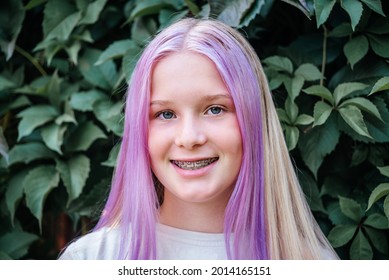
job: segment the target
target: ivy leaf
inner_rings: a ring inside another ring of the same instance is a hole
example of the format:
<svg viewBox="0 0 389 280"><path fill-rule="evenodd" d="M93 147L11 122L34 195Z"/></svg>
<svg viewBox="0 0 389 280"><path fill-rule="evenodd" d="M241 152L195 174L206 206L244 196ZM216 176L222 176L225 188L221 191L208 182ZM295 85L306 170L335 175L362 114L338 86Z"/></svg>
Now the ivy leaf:
<svg viewBox="0 0 389 280"><path fill-rule="evenodd" d="M357 229L357 225L337 225L329 232L328 239L333 247L336 248L340 247L346 244L351 240L355 233Z"/></svg>
<svg viewBox="0 0 389 280"><path fill-rule="evenodd" d="M238 27L240 27L239 28L248 26L256 17L259 14L265 10L266 12L266 5L270 5L273 3L266 3L266 0L254 0L254 2L251 6L249 10L244 14L243 18L241 18L241 22ZM194 13L195 15L198 13ZM266 16L263 17L266 18Z"/></svg>
<svg viewBox="0 0 389 280"><path fill-rule="evenodd" d="M336 2L336 0L314 0L315 10L316 16L317 28L319 28L319 26L326 22L332 10L334 5Z"/></svg>
<svg viewBox="0 0 389 280"><path fill-rule="evenodd" d="M231 0L223 1L213 0L209 0L210 8L210 14L217 15L217 19L233 27L237 27L240 23L242 18L247 12L255 1L253 0L247 0L237 1Z"/></svg>
<svg viewBox="0 0 389 280"><path fill-rule="evenodd" d="M339 202L340 208L343 214L354 221L358 223L359 223L362 217L362 209L359 203L352 199L340 196L339 197Z"/></svg>
<svg viewBox="0 0 389 280"><path fill-rule="evenodd" d="M352 70L354 66L354 65L362 59L367 53L369 49L369 44L367 39L363 34L352 39L345 44L344 49L344 53L347 58L347 59L350 64Z"/></svg>
<svg viewBox="0 0 389 280"><path fill-rule="evenodd" d="M376 202L381 198L389 194L389 183L383 183L379 185L372 191L372 192L369 198L368 202L368 206L366 210L366 211L370 209L372 205Z"/></svg>
<svg viewBox="0 0 389 280"><path fill-rule="evenodd" d="M344 121L355 131L359 134L368 138L372 139L371 135L369 133L366 125L363 119L363 116L361 112L357 107L353 105L348 105L350 106L344 107L339 109L339 112Z"/></svg>
<svg viewBox="0 0 389 280"><path fill-rule="evenodd" d="M12 57L15 47L16 41L20 33L25 16L25 11L23 7L23 2L20 0L12 1L2 1L0 11L1 9L0 24L0 46L5 55L7 61Z"/></svg>
<svg viewBox="0 0 389 280"><path fill-rule="evenodd" d="M367 217L363 224L377 229L387 229L388 227L388 221L385 216L382 215L377 213L375 213Z"/></svg>
<svg viewBox="0 0 389 280"><path fill-rule="evenodd" d="M314 211L319 211L325 214L327 214L322 201L317 183L313 177L309 172L305 171L301 171L298 175L299 182L300 182L304 193L311 210Z"/></svg>
<svg viewBox="0 0 389 280"><path fill-rule="evenodd" d="M23 182L23 186L26 197L26 202L27 206L31 211L34 216L38 219L40 228L41 230L42 222L42 215L44 203L46 198L50 191L58 186L59 180L59 174L56 170L53 165L41 165L36 167L29 172L25 178Z"/></svg>
<svg viewBox="0 0 389 280"><path fill-rule="evenodd" d="M380 173L385 176L388 177L389 177L389 166L386 166L382 167L376 167L378 168Z"/></svg>
<svg viewBox="0 0 389 280"><path fill-rule="evenodd" d="M10 150L9 155L9 166L13 165L13 164L22 162L26 164L27 164L35 160L45 158L52 158L54 157L54 153L47 148L46 146L41 143L37 142L29 142L31 143L21 144L16 145Z"/></svg>
<svg viewBox="0 0 389 280"><path fill-rule="evenodd" d="M361 3L357 0L341 0L341 5L343 9L347 12L350 17L351 21L352 28L354 31L357 24L358 24L361 18L363 10L363 7Z"/></svg>
<svg viewBox="0 0 389 280"><path fill-rule="evenodd" d="M52 0L47 2L45 6L43 22L42 24L44 37L46 38L50 32L51 32L64 20L70 15L76 11L75 6L71 4L71 2L59 0Z"/></svg>
<svg viewBox="0 0 389 280"><path fill-rule="evenodd" d="M29 135L36 128L48 122L53 120L58 114L58 113L54 107L47 105L38 105L25 109L16 116L23 117L18 126L18 141L23 137Z"/></svg>
<svg viewBox="0 0 389 280"><path fill-rule="evenodd" d="M334 101L333 97L331 93L326 87L318 85L315 85L303 90L303 92L308 93L306 94L317 96L322 98L326 100L331 104L334 105Z"/></svg>
<svg viewBox="0 0 389 280"><path fill-rule="evenodd" d="M89 158L84 155L76 155L65 162L58 160L56 162L56 168L60 174L63 182L67 190L68 194L68 205L81 194L84 187L86 183L86 181L89 176L90 170L90 162Z"/></svg>
<svg viewBox="0 0 389 280"><path fill-rule="evenodd" d="M98 120L102 122L105 126L108 131L113 131L116 135L121 136L123 132L123 125L122 118L123 120L122 110L122 106L123 106L122 102L118 102L114 103L108 100L99 100L93 105L94 112Z"/></svg>
<svg viewBox="0 0 389 280"><path fill-rule="evenodd" d="M69 138L67 142L67 146L68 150L73 151L85 151L98 139L103 139L107 138L103 131L97 126L90 121L80 124L72 134Z"/></svg>
<svg viewBox="0 0 389 280"><path fill-rule="evenodd" d="M99 65L105 62L105 61L114 59L120 57L124 56L126 52L130 49L134 49L139 50L139 48L135 43L134 41L127 39L126 40L122 40L116 41L110 45L109 44L108 48L101 53L98 59L95 63L95 65Z"/></svg>
<svg viewBox="0 0 389 280"><path fill-rule="evenodd" d="M106 90L111 90L115 86L117 79L117 73L115 65L113 61L107 61L97 66L94 65L101 55L102 51L91 49L87 49L84 54L79 60L79 68L81 73L86 80L91 83L91 84Z"/></svg>
<svg viewBox="0 0 389 280"><path fill-rule="evenodd" d="M89 4L82 18L79 22L78 25L85 24L91 24L95 23L98 19L100 14L104 7L107 1L108 0L97 0Z"/></svg>
<svg viewBox="0 0 389 280"><path fill-rule="evenodd" d="M315 81L320 79L323 78L323 75L315 65L309 63L305 63L305 64L300 65L296 70L294 74L297 76L297 75L301 76L307 81Z"/></svg>
<svg viewBox="0 0 389 280"><path fill-rule="evenodd" d="M385 17L386 16L383 11L381 1L373 0L359 0L361 1L367 5L370 9L381 15Z"/></svg>
<svg viewBox="0 0 389 280"><path fill-rule="evenodd" d="M339 102L343 99L348 96L352 93L357 91L362 90L368 87L368 85L362 83L356 82L351 82L349 83L343 83L337 86L334 91L334 95L335 105L339 105Z"/></svg>
<svg viewBox="0 0 389 280"><path fill-rule="evenodd" d="M371 48L377 55L382 57L385 58L389 58L389 50L387 46L388 46L389 42L389 35L384 35L378 36L369 34L368 36Z"/></svg>
<svg viewBox="0 0 389 280"><path fill-rule="evenodd" d="M367 235L371 241L371 242L375 248L379 251L384 254L386 254L388 250L388 243L386 235L382 231L367 227L364 227L365 232L366 230Z"/></svg>
<svg viewBox="0 0 389 280"><path fill-rule="evenodd" d="M41 128L41 133L42 139L45 143L47 147L48 147L52 150L57 152L62 155L61 147L63 143L64 138L64 134L67 129L67 127L65 126L61 126L54 123L53 123Z"/></svg>
<svg viewBox="0 0 389 280"><path fill-rule="evenodd" d="M262 61L270 67L278 71L285 71L288 73L292 74L293 72L293 65L290 59L286 57L276 56L270 56Z"/></svg>
<svg viewBox="0 0 389 280"><path fill-rule="evenodd" d="M286 88L290 97L293 102L295 99L299 94L300 93L304 83L304 79L302 76L298 75L297 75L290 80L289 79L290 83L286 84Z"/></svg>
<svg viewBox="0 0 389 280"><path fill-rule="evenodd" d="M298 144L304 162L310 170L311 170L315 177L317 176L317 171L323 161L325 156L334 150L339 140L340 132L337 127L334 118L330 117L323 125L312 128L310 131L304 134L300 135L300 140Z"/></svg>
<svg viewBox="0 0 389 280"><path fill-rule="evenodd" d="M302 114L298 116L296 120L295 125L308 125L312 123L313 121L314 123L314 118L311 116L304 114Z"/></svg>
<svg viewBox="0 0 389 280"><path fill-rule="evenodd" d="M384 208L384 212L388 220L389 223L389 196L386 196L385 200L384 201L384 206L383 204Z"/></svg>
<svg viewBox="0 0 389 280"><path fill-rule="evenodd" d="M71 33L77 25L81 17L81 12L76 12L68 16L53 29L48 33L43 42L47 42L51 40L56 39L62 42L63 42L69 39Z"/></svg>
<svg viewBox="0 0 389 280"><path fill-rule="evenodd" d="M371 247L361 230L359 230L351 245L350 250L350 258L353 260L371 260L373 256L372 248Z"/></svg>
<svg viewBox="0 0 389 280"><path fill-rule="evenodd" d="M324 124L329 117L333 109L332 107L325 102L321 101L317 101L314 107L314 122L313 126L318 126Z"/></svg>
<svg viewBox="0 0 389 280"><path fill-rule="evenodd" d="M9 232L1 236L0 237L0 251L3 252L13 259L19 259L26 255L30 246L34 241L38 240L38 236L24 231L14 230L16 231Z"/></svg>
<svg viewBox="0 0 389 280"><path fill-rule="evenodd" d="M0 155L4 158L5 158L8 163L8 156L9 148L5 137L3 132L3 128L1 126L0 129Z"/></svg>
<svg viewBox="0 0 389 280"><path fill-rule="evenodd" d="M281 123L285 123L290 125L292 124L289 119L288 115L287 115L285 110L281 108L276 108L278 117Z"/></svg>
<svg viewBox="0 0 389 280"><path fill-rule="evenodd" d="M374 93L382 91L387 90L389 89L389 77L382 77L384 78L380 78L374 85L372 89L369 94L370 95Z"/></svg>
<svg viewBox="0 0 389 280"><path fill-rule="evenodd" d="M93 106L96 102L100 100L107 99L107 96L101 91L94 89L84 92L77 92L71 95L70 104L73 109L84 112L91 111L93 111Z"/></svg>
<svg viewBox="0 0 389 280"><path fill-rule="evenodd" d="M293 126L286 125L285 128L285 138L287 146L289 151L294 149L296 146L298 141L299 135L299 131L297 127Z"/></svg>
<svg viewBox="0 0 389 280"><path fill-rule="evenodd" d="M15 174L14 174L7 184L5 195L6 204L10 214L10 217L11 221L13 227L14 225L14 218L17 207L23 196L23 181L28 171L29 170L25 169Z"/></svg>
<svg viewBox="0 0 389 280"><path fill-rule="evenodd" d="M117 143L111 150L109 154L109 156L107 160L101 163L103 166L114 167L116 166L117 157L119 153L121 145L119 144L121 143Z"/></svg>
<svg viewBox="0 0 389 280"><path fill-rule="evenodd" d="M348 105L352 105L355 106L361 110L365 111L374 116L382 121L384 121L383 120L377 107L369 100L365 98L359 97L355 97L357 98L352 98L345 101L340 105L340 108L350 106Z"/></svg>
<svg viewBox="0 0 389 280"><path fill-rule="evenodd" d="M343 23L339 24L332 29L329 33L328 36L331 37L339 38L351 36L349 35L353 33L350 23L346 22L348 23Z"/></svg>

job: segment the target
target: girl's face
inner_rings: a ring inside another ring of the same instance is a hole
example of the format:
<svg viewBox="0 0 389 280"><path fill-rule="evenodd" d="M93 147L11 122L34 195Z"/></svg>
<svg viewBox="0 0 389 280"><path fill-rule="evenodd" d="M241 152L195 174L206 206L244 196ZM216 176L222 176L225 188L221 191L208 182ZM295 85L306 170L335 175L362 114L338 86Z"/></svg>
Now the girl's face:
<svg viewBox="0 0 389 280"><path fill-rule="evenodd" d="M199 54L188 52L178 52L170 55L159 61L153 71L150 108L150 121L148 145L153 172L165 188L165 204L168 197L187 202L227 202L239 173L242 157L242 144L240 131L233 101L214 64L207 58Z"/></svg>

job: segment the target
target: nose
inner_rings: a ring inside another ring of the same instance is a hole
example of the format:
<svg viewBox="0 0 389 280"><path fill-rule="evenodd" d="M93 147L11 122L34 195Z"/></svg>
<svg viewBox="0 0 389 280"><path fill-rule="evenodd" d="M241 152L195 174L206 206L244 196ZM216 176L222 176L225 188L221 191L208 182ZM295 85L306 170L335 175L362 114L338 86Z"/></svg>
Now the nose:
<svg viewBox="0 0 389 280"><path fill-rule="evenodd" d="M181 124L178 128L177 134L175 138L175 144L180 147L190 150L205 144L207 140L206 134L204 129L200 122L195 120L195 118L191 117L183 119Z"/></svg>

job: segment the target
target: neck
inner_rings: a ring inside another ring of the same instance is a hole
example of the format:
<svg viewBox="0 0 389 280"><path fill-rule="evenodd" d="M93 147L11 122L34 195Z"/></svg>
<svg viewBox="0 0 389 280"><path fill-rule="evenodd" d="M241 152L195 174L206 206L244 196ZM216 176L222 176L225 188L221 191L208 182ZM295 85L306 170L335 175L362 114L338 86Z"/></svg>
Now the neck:
<svg viewBox="0 0 389 280"><path fill-rule="evenodd" d="M224 226L224 214L228 199L216 203L211 201L203 202L189 202L181 200L173 195L165 189L164 201L160 209L160 213L159 222L162 224L182 229L193 231L211 233L222 233Z"/></svg>

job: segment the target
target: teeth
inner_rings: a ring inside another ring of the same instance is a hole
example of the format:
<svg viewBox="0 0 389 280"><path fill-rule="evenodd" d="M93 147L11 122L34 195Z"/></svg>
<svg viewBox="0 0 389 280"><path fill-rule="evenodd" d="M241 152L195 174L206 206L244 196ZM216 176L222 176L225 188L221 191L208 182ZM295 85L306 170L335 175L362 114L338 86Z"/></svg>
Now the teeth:
<svg viewBox="0 0 389 280"><path fill-rule="evenodd" d="M211 158L209 159L208 159L197 161L192 162L188 161L179 161L173 160L172 162L177 166L183 169L189 170L193 170L202 168L209 165L219 159L217 158Z"/></svg>

